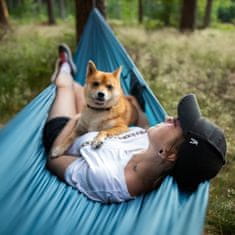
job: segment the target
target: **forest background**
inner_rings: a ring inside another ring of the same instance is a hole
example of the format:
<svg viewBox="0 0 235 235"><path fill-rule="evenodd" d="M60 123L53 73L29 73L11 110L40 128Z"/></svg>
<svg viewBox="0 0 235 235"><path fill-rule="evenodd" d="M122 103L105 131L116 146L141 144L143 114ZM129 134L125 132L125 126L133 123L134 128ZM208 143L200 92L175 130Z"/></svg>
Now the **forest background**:
<svg viewBox="0 0 235 235"><path fill-rule="evenodd" d="M75 50L84 23L87 17L84 13L89 12L93 3L99 8L134 61L147 82L161 103L168 113L174 115L178 98L187 93L192 92L197 94L203 114L224 128L228 143L227 163L217 178L211 181L209 204L206 219L205 234L235 234L235 145L235 15L235 0L115 0L80 1L64 0L0 0L0 126L4 126L19 110L50 84L49 79L54 67L57 45L61 42L66 42Z"/></svg>

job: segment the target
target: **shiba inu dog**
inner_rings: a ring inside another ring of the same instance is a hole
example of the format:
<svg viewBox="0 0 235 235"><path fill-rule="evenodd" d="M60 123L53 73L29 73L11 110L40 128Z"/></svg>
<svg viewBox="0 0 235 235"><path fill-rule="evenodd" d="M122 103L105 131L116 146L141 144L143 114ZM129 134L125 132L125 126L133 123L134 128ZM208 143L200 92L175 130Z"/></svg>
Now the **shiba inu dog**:
<svg viewBox="0 0 235 235"><path fill-rule="evenodd" d="M84 87L84 91L86 104L83 109L78 120L77 125L73 132L65 139L63 144L52 149L53 155L60 155L64 153L78 135L79 136L90 131L99 131L98 135L94 139L91 144L93 148L97 148L101 146L106 137L108 137L120 134L128 130L128 126L136 123L138 117L136 108L129 99L124 96L120 83L121 67L111 73L101 71L97 70L96 65L92 61L88 61L86 82Z"/></svg>

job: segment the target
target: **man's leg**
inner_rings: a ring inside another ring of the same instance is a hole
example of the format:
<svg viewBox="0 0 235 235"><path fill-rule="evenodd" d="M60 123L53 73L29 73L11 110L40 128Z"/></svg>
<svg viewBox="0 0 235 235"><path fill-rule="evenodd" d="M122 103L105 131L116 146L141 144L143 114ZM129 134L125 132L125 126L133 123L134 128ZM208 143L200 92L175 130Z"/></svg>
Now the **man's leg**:
<svg viewBox="0 0 235 235"><path fill-rule="evenodd" d="M56 88L56 96L53 104L52 105L48 118L49 120L56 117L72 117L77 113L76 110L76 103L74 91L74 83L73 79L70 74L62 73L60 73L57 78L55 82Z"/></svg>
<svg viewBox="0 0 235 235"><path fill-rule="evenodd" d="M71 118L76 115L81 109L82 103L75 100L79 98L79 95L75 95L75 91L80 91L80 97L83 97L83 91L82 87L76 84L73 79L70 72L70 66L68 62L63 60L63 62L58 69L58 75L55 73L57 76L54 76L53 81L56 86L56 95L55 99L48 116L48 121L56 117L66 117ZM49 169L51 171L61 179L64 180L64 173L67 168L71 163L78 158L72 156L64 155L57 158L48 158L47 162L47 166ZM61 54L63 53L67 53L68 48L66 48L60 52L61 60L69 57L66 55Z"/></svg>
<svg viewBox="0 0 235 235"><path fill-rule="evenodd" d="M49 120L56 117L68 117L70 118L74 116L77 112L76 107L76 103L74 89L74 83L73 79L70 74L62 73L60 74L59 74L55 82L56 88L56 95L55 100L53 104L49 113L49 117L48 118ZM67 156L61 156L58 158L53 158L55 159L48 158L47 165L48 169L53 173L59 177L60 179L64 180L64 173L66 169L71 163L77 159L76 157L65 155Z"/></svg>
<svg viewBox="0 0 235 235"><path fill-rule="evenodd" d="M86 102L85 103L84 91L84 87L83 87L78 83L74 81L73 86L75 97L76 109L77 113L81 113L82 110Z"/></svg>

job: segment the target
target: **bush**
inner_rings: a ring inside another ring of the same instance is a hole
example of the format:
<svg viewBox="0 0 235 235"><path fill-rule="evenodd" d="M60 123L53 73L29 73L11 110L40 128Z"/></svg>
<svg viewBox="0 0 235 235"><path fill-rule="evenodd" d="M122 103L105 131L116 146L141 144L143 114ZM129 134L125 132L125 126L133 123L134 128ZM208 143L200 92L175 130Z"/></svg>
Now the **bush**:
<svg viewBox="0 0 235 235"><path fill-rule="evenodd" d="M218 9L217 15L219 20L222 22L227 23L233 23L235 19L235 2L234 4L226 7L220 6Z"/></svg>
<svg viewBox="0 0 235 235"><path fill-rule="evenodd" d="M162 21L152 19L148 19L144 21L144 27L148 30L153 30L163 28L163 26L164 26Z"/></svg>

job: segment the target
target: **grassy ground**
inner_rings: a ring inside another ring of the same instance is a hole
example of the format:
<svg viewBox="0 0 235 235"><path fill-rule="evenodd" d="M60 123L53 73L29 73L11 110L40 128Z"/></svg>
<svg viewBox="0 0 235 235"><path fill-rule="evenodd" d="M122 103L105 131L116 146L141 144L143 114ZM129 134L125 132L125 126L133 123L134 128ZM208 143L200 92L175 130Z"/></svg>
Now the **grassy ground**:
<svg viewBox="0 0 235 235"><path fill-rule="evenodd" d="M6 35L3 38L0 42L0 54L1 52L0 65L0 123L4 123L26 104L36 95L49 84L49 78L54 68L54 65L57 54L57 47L60 42L67 42L74 50L75 44L74 34L73 32L74 26L70 23L62 23L54 27L41 24L13 25L13 29Z"/></svg>
<svg viewBox="0 0 235 235"><path fill-rule="evenodd" d="M169 114L174 115L178 99L186 93L193 92L197 94L203 114L211 119L224 128L228 142L228 161L221 173L211 184L209 205L206 222L205 234L234 234L235 230L235 177L234 173L235 167L235 75L235 30L215 30L198 31L191 35L183 35L172 29L147 32L142 28L115 25L114 29L120 40L125 46L156 95ZM15 25L12 32L8 33L0 42L0 87L0 123L4 124L8 120L37 94L48 85L51 72L54 64L56 47L59 42L66 42L74 48L75 43L72 23L68 22L51 27L39 24L25 25Z"/></svg>
<svg viewBox="0 0 235 235"><path fill-rule="evenodd" d="M170 114L175 114L176 107L178 99L184 94L192 92L197 94L203 114L224 128L228 143L228 161L222 172L217 178L212 181L210 192L210 196L206 227L206 234L235 234L235 177L234 173L235 167L235 94L235 31L222 31L214 30L198 31L191 35L183 35L174 30L164 30L152 32L146 32L143 29L118 27L116 30L120 39L125 45L141 71L162 104Z"/></svg>

